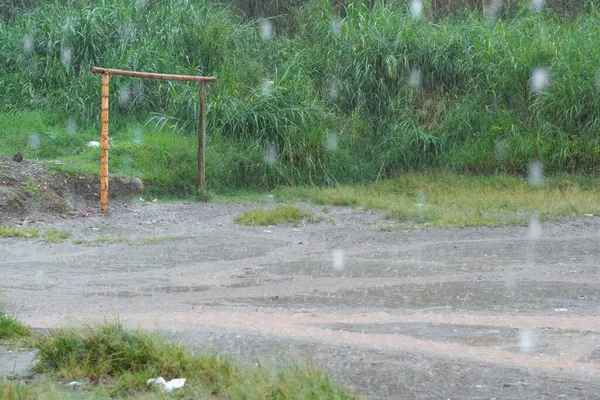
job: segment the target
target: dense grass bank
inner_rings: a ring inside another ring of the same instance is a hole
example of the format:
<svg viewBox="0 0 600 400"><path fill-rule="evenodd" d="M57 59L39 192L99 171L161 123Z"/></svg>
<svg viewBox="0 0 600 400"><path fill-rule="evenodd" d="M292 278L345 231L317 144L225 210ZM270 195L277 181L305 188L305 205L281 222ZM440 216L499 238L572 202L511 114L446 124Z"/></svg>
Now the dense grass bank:
<svg viewBox="0 0 600 400"><path fill-rule="evenodd" d="M414 170L437 169L483 173L525 173L531 160L541 160L547 172L597 173L600 154L600 91L597 62L600 15L594 8L574 21L522 5L500 19L475 9L459 17L448 17L435 22L424 14L418 19L406 2L330 4L326 1L313 0L293 9L296 26L293 37L274 33L267 22L242 20L238 10L202 1L173 0L140 2L125 0L96 3L65 0L48 2L12 14L0 27L0 96L4 99L0 121L0 153L9 155L17 148L28 157L44 159L67 158L62 169L96 171L96 154L85 150L85 142L97 138L100 79L87 71L93 65L150 71L217 76L217 82L209 87L208 181L211 189L269 188L282 185L356 183ZM111 133L115 142L111 158L113 170L146 178L152 193L184 196L194 192L195 138L198 95L196 85L112 77Z"/></svg>
<svg viewBox="0 0 600 400"><path fill-rule="evenodd" d="M176 398L181 399L314 399L318 398L337 399L358 399L355 395L333 383L326 373L310 364L299 366L289 363L279 366L262 363L257 367L251 367L208 351L195 355L183 346L155 334L124 329L120 324L105 324L80 330L68 329L52 331L46 336L38 336L34 341L38 351L35 371L45 374L45 379L26 383L11 381L0 382L0 397L10 399L36 399L40 397L62 399L80 398L111 399L115 398L156 399ZM185 386L169 394L149 384L148 379L163 376L167 381L178 378L186 378ZM79 382L75 387L65 386L63 382L75 380Z"/></svg>

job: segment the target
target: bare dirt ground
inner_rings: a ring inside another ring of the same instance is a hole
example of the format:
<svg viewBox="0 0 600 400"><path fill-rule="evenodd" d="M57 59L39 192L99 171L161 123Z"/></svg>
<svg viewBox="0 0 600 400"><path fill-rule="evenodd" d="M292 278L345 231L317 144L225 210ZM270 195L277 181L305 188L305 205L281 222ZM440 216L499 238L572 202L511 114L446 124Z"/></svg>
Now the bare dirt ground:
<svg viewBox="0 0 600 400"><path fill-rule="evenodd" d="M334 379L371 398L518 399L600 399L600 218L595 217L541 224L541 230L519 227L456 229L422 229L383 233L379 228L390 223L378 214L343 208L302 207L335 222L276 227L250 227L237 225L233 220L241 211L269 206L208 203L147 204L137 201L113 206L108 217L92 212L61 217L41 213L31 223L42 231L53 228L72 232L72 237L61 244L46 243L43 239L0 239L0 299L8 311L35 328L52 328L119 319L126 326L162 331L196 348L209 346L250 363L265 359L286 362L290 359L311 360L327 369ZM25 368L28 363L0 349L0 374Z"/></svg>

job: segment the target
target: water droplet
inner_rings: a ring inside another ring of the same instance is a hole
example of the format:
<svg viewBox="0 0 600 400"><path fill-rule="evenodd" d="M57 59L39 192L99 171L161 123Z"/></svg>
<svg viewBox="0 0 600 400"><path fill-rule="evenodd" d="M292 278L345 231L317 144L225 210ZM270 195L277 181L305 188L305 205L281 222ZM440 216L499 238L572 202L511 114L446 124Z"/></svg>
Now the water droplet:
<svg viewBox="0 0 600 400"><path fill-rule="evenodd" d="M414 87L412 88L417 88L421 86L421 71L418 69L412 69L409 76L408 82L409 86Z"/></svg>
<svg viewBox="0 0 600 400"><path fill-rule="evenodd" d="M147 3L147 0L136 0L136 5L137 7L142 8L146 7Z"/></svg>
<svg viewBox="0 0 600 400"><path fill-rule="evenodd" d="M545 90L549 86L550 78L549 73L547 69L543 67L539 67L534 69L532 73L531 82L531 89L535 92L540 92Z"/></svg>
<svg viewBox="0 0 600 400"><path fill-rule="evenodd" d="M62 63L66 66L68 66L71 64L72 52L72 48L69 46L63 46L61 49L61 54L60 59Z"/></svg>
<svg viewBox="0 0 600 400"><path fill-rule="evenodd" d="M426 202L426 196L424 192L419 190L418 192L417 190L416 197L417 202L416 204L418 208L423 208Z"/></svg>
<svg viewBox="0 0 600 400"><path fill-rule="evenodd" d="M423 1L421 0L412 0L410 9L411 11L411 16L414 18L419 18L422 16L423 8Z"/></svg>
<svg viewBox="0 0 600 400"><path fill-rule="evenodd" d="M526 328L519 331L519 347L522 352L527 353L531 353L535 350L536 342L536 337L534 330L530 328Z"/></svg>
<svg viewBox="0 0 600 400"><path fill-rule="evenodd" d="M545 0L532 0L532 9L536 11L542 11L545 4Z"/></svg>
<svg viewBox="0 0 600 400"><path fill-rule="evenodd" d="M535 162L530 163L528 169L528 180L531 185L537 186L541 186L543 182L543 166L542 162L538 161L533 161Z"/></svg>
<svg viewBox="0 0 600 400"><path fill-rule="evenodd" d="M338 137L336 133L329 133L327 137L327 141L326 146L328 150L332 151L336 151L338 147Z"/></svg>
<svg viewBox="0 0 600 400"><path fill-rule="evenodd" d="M264 96L269 96L271 95L274 84L274 82L272 79L266 78L261 84L261 91Z"/></svg>
<svg viewBox="0 0 600 400"><path fill-rule="evenodd" d="M71 118L70 117L67 121L67 132L68 134L72 134L76 133L77 129L77 124L75 120Z"/></svg>
<svg viewBox="0 0 600 400"><path fill-rule="evenodd" d="M542 232L542 227L539 221L539 217L537 215L532 217L531 217L528 224L528 238L532 239L536 239L540 237Z"/></svg>
<svg viewBox="0 0 600 400"><path fill-rule="evenodd" d="M344 253L343 249L337 249L333 251L333 268L338 271L339 271L343 270L345 266Z"/></svg>
<svg viewBox="0 0 600 400"><path fill-rule="evenodd" d="M31 53L33 49L34 43L33 37L30 35L26 35L24 39L24 51L26 54L30 54Z"/></svg>
<svg viewBox="0 0 600 400"><path fill-rule="evenodd" d="M269 20L264 19L259 22L259 24L260 34L263 39L267 40L272 39L275 35L272 22Z"/></svg>
<svg viewBox="0 0 600 400"><path fill-rule="evenodd" d="M131 101L131 91L130 87L125 85L126 86L121 86L119 89L119 103L120 107L127 107L130 105Z"/></svg>
<svg viewBox="0 0 600 400"><path fill-rule="evenodd" d="M495 18L499 16L499 15L502 11L504 7L504 0L492 0L488 3L488 7L485 9L485 13L488 18Z"/></svg>
<svg viewBox="0 0 600 400"><path fill-rule="evenodd" d="M133 39L133 32L129 24L121 24L118 29L121 40L122 43L125 44L129 42Z"/></svg>
<svg viewBox="0 0 600 400"><path fill-rule="evenodd" d="M339 35L341 33L342 27L342 22L341 18L337 17L333 17L331 21L331 30L335 35Z"/></svg>
<svg viewBox="0 0 600 400"><path fill-rule="evenodd" d="M28 135L28 146L29 148L37 150L39 148L40 144L40 138L38 133L32 133Z"/></svg>
<svg viewBox="0 0 600 400"><path fill-rule="evenodd" d="M265 162L270 165L274 165L277 161L279 156L279 151L276 145L274 144L269 144L265 152Z"/></svg>
<svg viewBox="0 0 600 400"><path fill-rule="evenodd" d="M133 142L138 145L143 143L143 138L141 128L138 126L137 126L133 128Z"/></svg>
<svg viewBox="0 0 600 400"><path fill-rule="evenodd" d="M328 78L327 87L327 94L326 92L327 98L331 101L333 101L337 99L339 91L339 83L337 79L333 77Z"/></svg>

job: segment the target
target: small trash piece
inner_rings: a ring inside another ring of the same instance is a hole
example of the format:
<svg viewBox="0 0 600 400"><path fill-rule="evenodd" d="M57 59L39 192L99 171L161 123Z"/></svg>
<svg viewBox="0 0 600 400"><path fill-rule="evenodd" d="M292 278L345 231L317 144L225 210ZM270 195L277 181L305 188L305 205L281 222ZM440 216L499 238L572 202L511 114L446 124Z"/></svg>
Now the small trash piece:
<svg viewBox="0 0 600 400"><path fill-rule="evenodd" d="M97 141L91 141L87 143L87 147L93 148L97 148L100 147L100 143Z"/></svg>
<svg viewBox="0 0 600 400"><path fill-rule="evenodd" d="M75 381L73 381L66 384L65 383L65 387L69 387L74 388L81 386L83 386L83 382Z"/></svg>
<svg viewBox="0 0 600 400"><path fill-rule="evenodd" d="M147 381L148 386L152 383L156 385L161 387L161 389L167 392L170 392L175 389L183 387L187 378L174 379L168 382L167 382L161 377L156 379L152 378Z"/></svg>

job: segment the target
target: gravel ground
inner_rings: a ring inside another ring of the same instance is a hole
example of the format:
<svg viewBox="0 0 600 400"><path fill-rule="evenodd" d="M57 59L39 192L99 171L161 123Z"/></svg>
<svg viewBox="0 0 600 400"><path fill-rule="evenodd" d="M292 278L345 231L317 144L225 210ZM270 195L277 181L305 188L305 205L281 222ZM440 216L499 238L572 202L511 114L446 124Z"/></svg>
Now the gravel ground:
<svg viewBox="0 0 600 400"><path fill-rule="evenodd" d="M234 224L234 217L246 210L272 206L252 204L189 203L167 204L135 202L112 206L109 216L78 212L64 219L43 213L27 222L43 231L55 228L73 233L64 243L47 243L42 239L0 239L0 300L9 312L37 329L73 326L118 318L124 325L165 332L196 348L209 346L251 363L264 359L285 362L294 359L311 360L327 369L334 379L372 398L530 399L557 398L600 398L600 218L592 217L528 227L449 229L416 229L392 232L379 230L390 223L379 214L344 208L326 208L298 205L330 222L274 227L250 227ZM0 363L11 358L0 348Z"/></svg>

